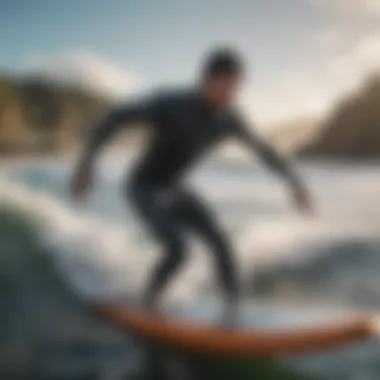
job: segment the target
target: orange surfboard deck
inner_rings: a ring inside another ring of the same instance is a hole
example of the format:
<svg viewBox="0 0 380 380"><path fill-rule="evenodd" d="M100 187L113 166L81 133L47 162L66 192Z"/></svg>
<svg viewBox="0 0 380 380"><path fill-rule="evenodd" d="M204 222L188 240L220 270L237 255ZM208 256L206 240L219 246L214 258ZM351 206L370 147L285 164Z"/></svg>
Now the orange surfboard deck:
<svg viewBox="0 0 380 380"><path fill-rule="evenodd" d="M206 354L221 355L226 355L230 357L271 357L289 354L304 353L326 349L335 348L369 339L374 336L374 325L372 316L358 316L334 322L321 324L313 327L270 329L262 329L258 330L248 329L224 330L220 327L172 320L167 318L149 314L142 311L118 304L102 304L96 306L96 310L104 317L124 330L134 333L143 338L175 348L188 350Z"/></svg>

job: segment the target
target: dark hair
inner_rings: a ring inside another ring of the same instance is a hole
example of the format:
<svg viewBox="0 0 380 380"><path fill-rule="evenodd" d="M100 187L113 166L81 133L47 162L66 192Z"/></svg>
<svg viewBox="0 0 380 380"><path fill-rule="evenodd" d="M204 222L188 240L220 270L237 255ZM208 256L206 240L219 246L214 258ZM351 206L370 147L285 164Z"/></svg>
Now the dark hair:
<svg viewBox="0 0 380 380"><path fill-rule="evenodd" d="M210 53L206 59L204 63L203 70L203 78L207 78L215 76L221 74L226 74L239 75L243 73L243 64L240 56L237 52L232 49L228 48L219 48Z"/></svg>

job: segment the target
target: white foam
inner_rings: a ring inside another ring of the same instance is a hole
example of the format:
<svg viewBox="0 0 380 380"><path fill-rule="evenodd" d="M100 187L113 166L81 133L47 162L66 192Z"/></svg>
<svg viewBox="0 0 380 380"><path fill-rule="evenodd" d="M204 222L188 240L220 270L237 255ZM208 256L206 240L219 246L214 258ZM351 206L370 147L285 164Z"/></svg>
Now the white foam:
<svg viewBox="0 0 380 380"><path fill-rule="evenodd" d="M247 273L257 266L286 257L298 259L319 251L313 249L316 245L355 237L365 239L377 237L380 229L380 202L378 196L380 189L380 176L378 170L372 167L370 172L350 172L340 177L332 176L314 179L318 218L301 218L292 212L279 186L270 181L235 176L233 181L228 173L209 176L209 170L201 172L195 179L195 186L200 187L207 197L220 203L238 201L248 205L252 203L278 210L276 214L259 212L244 222L245 228L239 230L239 236L234 236L238 248L236 253L242 272ZM124 296L125 292L140 289L156 257L157 249L153 244L140 244L132 229L125 229L124 224L110 223L74 206L70 207L52 194L42 192L4 181L0 188L0 200L21 208L41 220L44 225L44 243L54 248L59 266L67 279L85 297ZM204 283L212 281L208 264L209 256L203 253L200 244L193 244L191 258L181 276L180 281L176 281L170 295L177 298L192 297L202 291Z"/></svg>
<svg viewBox="0 0 380 380"><path fill-rule="evenodd" d="M121 226L106 223L98 218L78 212L45 193L37 192L3 180L0 184L0 204L7 204L29 214L39 222L43 228L42 243L49 247L55 255L57 265L66 279L76 291L84 297L92 299L107 298L123 298L127 292L134 292L141 287L145 280L148 271L152 266L156 256L152 245L148 248L139 246L133 236ZM172 293L172 297L188 297L192 289L178 283ZM191 262L184 276L184 283L188 277L196 276L201 273Z"/></svg>

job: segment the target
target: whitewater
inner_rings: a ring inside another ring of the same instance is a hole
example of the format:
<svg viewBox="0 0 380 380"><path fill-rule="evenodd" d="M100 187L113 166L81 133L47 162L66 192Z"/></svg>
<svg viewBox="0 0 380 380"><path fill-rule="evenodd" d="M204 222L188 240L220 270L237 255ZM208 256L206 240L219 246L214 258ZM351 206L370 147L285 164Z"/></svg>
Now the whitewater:
<svg viewBox="0 0 380 380"><path fill-rule="evenodd" d="M257 298L303 307L307 305L314 310L325 310L370 308L376 312L380 306L380 242L380 167L375 165L319 162L299 163L299 169L313 191L316 204L316 213L314 217L298 215L293 208L284 185L249 158L217 156L210 157L189 179L190 186L204 195L209 200L235 245L246 303L252 303ZM141 227L123 196L125 176L133 159L133 154L108 156L100 163L94 191L86 203L81 204L71 201L68 191L68 181L73 164L72 159L63 159L18 163L2 166L0 187L0 204L9 205L30 213L43 228L42 242L54 252L57 266L65 280L82 297L90 301L113 298L120 299L140 291L153 264L160 254L160 250ZM212 297L217 295L210 257L200 242L192 240L190 258L180 276L176 279L167 296L167 302L201 302L205 294ZM337 360L353 363L364 372L363 360L368 364L378 354L379 346L371 344L333 357ZM323 355L317 360L305 361L305 366L314 367L318 373L334 367L334 363L328 363L322 368L320 364L331 358ZM354 373L345 365L345 373Z"/></svg>

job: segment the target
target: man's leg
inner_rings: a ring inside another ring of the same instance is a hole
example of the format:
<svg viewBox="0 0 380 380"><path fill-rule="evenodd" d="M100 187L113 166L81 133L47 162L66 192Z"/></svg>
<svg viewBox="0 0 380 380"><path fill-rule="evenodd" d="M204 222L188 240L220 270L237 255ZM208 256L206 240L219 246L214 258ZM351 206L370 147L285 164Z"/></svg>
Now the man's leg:
<svg viewBox="0 0 380 380"><path fill-rule="evenodd" d="M156 265L153 269L144 295L144 303L147 309L156 309L156 302L158 298L166 288L170 281L176 274L184 263L185 257L185 247L180 239L174 238L176 239L171 239L164 243L163 257Z"/></svg>
<svg viewBox="0 0 380 380"><path fill-rule="evenodd" d="M183 191L179 196L177 200L173 205L175 215L183 222L194 230L206 243L211 249L215 262L220 285L227 298L228 304L232 310L237 303L239 296L239 283L237 275L237 269L232 249L229 241L225 234L215 219L212 213L200 199L192 193Z"/></svg>
<svg viewBox="0 0 380 380"><path fill-rule="evenodd" d="M172 213L170 204L162 201L156 189L144 184L134 184L132 194L132 198L133 204L151 233L156 237L163 248L163 257L152 270L144 296L144 306L150 309L155 309L157 298L165 289L169 282L178 271L182 265L186 257L185 244L185 239L180 225Z"/></svg>

